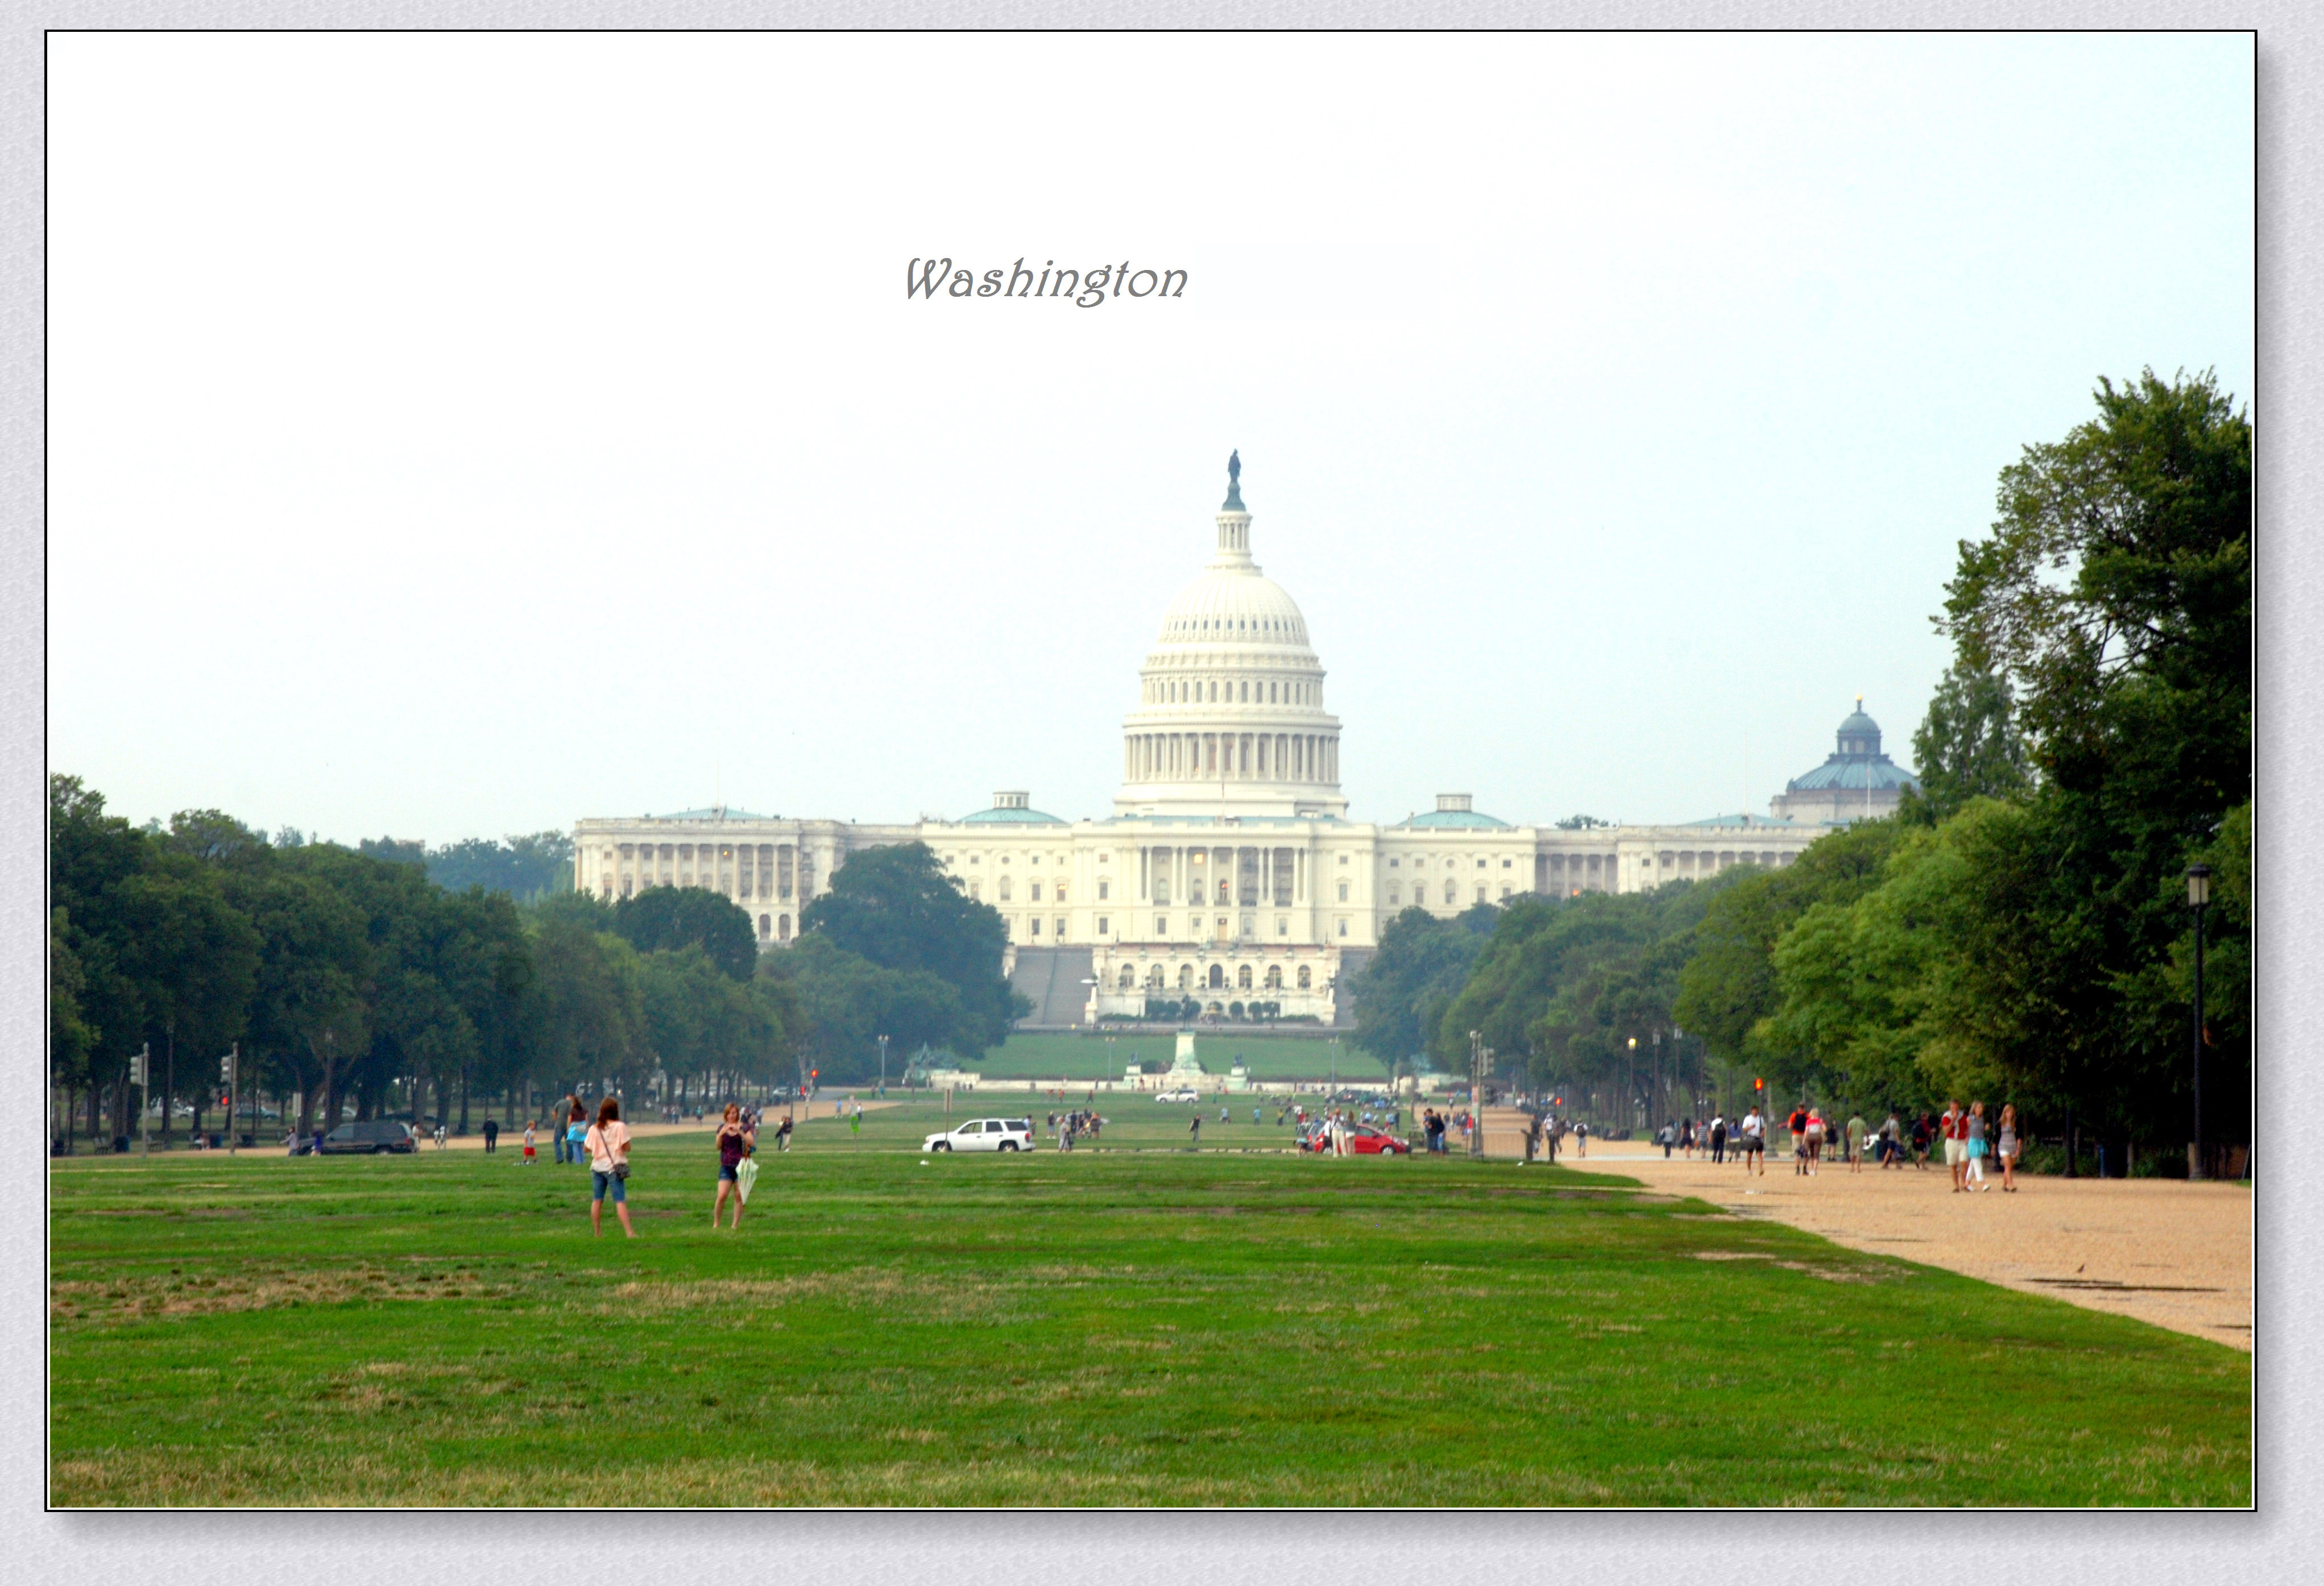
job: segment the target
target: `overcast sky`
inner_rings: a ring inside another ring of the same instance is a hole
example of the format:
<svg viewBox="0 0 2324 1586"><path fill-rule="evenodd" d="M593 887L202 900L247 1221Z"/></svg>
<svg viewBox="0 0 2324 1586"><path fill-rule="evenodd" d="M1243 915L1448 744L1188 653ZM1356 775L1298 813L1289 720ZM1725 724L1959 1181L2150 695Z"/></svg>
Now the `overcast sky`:
<svg viewBox="0 0 2324 1586"><path fill-rule="evenodd" d="M1209 555L1229 449L1240 448L1256 559L1298 600L1327 672L1351 818L1394 821L1453 790L1507 820L1690 820L1766 802L1822 756L1858 692L1901 762L1949 652L1930 628L1960 540L1987 531L1998 470L2089 417L2097 377L2211 367L2239 398L2253 388L2253 46L2209 37L1096 37L59 34L50 41L50 755L133 819L216 805L263 827L447 841L704 804L862 821L964 814L1009 786L1066 818L1110 814L1138 668L1166 604ZM933 254L973 266L1184 268L1176 301L907 300L907 261Z"/></svg>

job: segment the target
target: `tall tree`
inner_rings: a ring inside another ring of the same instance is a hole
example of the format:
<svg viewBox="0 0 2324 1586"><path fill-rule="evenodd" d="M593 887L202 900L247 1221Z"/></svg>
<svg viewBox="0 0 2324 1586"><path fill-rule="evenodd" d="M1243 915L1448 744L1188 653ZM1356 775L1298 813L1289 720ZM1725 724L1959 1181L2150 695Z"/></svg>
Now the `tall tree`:
<svg viewBox="0 0 2324 1586"><path fill-rule="evenodd" d="M2015 720L2014 699L2006 677L1956 665L1947 671L1914 738L1919 790L1906 790L1901 810L1907 824L1928 825L1955 813L1974 797L2012 798L2024 795L2034 784L2030 757Z"/></svg>
<svg viewBox="0 0 2324 1586"><path fill-rule="evenodd" d="M801 914L805 930L884 969L929 973L953 989L959 1012L944 1041L965 1059L1004 1041L1010 1022L1028 1009L1001 973L1007 945L1006 927L997 910L968 897L925 844L910 842L853 854L833 876L831 891L811 901Z"/></svg>
<svg viewBox="0 0 2324 1586"><path fill-rule="evenodd" d="M701 948L712 962L735 980L747 982L756 970L758 945L748 913L721 894L705 888L657 886L620 901L612 911L612 930L642 953L678 949L690 945Z"/></svg>
<svg viewBox="0 0 2324 1586"><path fill-rule="evenodd" d="M1489 903L1477 905L1449 920L1416 907L1403 910L1382 929L1378 950L1351 983L1358 1046L1390 1059L1425 1055L1448 1004L1457 995L1502 912Z"/></svg>

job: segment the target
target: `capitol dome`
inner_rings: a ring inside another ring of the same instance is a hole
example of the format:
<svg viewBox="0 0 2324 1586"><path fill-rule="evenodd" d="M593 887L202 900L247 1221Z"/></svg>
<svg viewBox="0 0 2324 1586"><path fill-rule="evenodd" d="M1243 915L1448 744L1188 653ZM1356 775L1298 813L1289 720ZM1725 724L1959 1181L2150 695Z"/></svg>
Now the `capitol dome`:
<svg viewBox="0 0 2324 1586"><path fill-rule="evenodd" d="M1250 515L1240 500L1239 455L1230 461L1230 491L1218 514L1215 553L1202 573L1170 601L1140 673L1139 706L1124 720L1124 783L1115 804L1126 816L1264 815L1292 817L1341 814L1347 802L1338 793L1338 721L1323 710L1323 672L1298 606L1280 585L1264 576L1250 552Z"/></svg>

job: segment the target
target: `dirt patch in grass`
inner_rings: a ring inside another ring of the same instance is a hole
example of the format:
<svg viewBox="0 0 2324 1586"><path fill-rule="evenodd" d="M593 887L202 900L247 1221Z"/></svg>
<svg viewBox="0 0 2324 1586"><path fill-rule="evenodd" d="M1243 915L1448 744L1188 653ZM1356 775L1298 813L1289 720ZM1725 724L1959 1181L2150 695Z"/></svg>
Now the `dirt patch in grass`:
<svg viewBox="0 0 2324 1586"><path fill-rule="evenodd" d="M99 1279L59 1279L51 1284L51 1311L56 1320L113 1324L160 1317L186 1317L304 1305L501 1297L514 1293L519 1286L505 1277L487 1278L475 1269L412 1262L399 1265L366 1262L328 1267L245 1267L220 1275L140 1274Z"/></svg>

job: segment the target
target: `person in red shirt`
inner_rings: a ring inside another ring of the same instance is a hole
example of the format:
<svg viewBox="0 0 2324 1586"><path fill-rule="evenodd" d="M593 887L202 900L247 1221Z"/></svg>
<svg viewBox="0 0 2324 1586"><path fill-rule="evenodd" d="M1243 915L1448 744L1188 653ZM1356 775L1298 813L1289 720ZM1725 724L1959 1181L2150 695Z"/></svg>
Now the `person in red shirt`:
<svg viewBox="0 0 2324 1586"><path fill-rule="evenodd" d="M1793 1141L1795 1175L1803 1175L1808 1171L1804 1143L1808 1115L1804 1106L1797 1106L1787 1119L1787 1128Z"/></svg>
<svg viewBox="0 0 2324 1586"><path fill-rule="evenodd" d="M1954 1192L1962 1192L1964 1186L1968 1115L1954 1100L1949 1099L1945 1112L1940 1116L1939 1128L1943 1142L1943 1150Z"/></svg>

